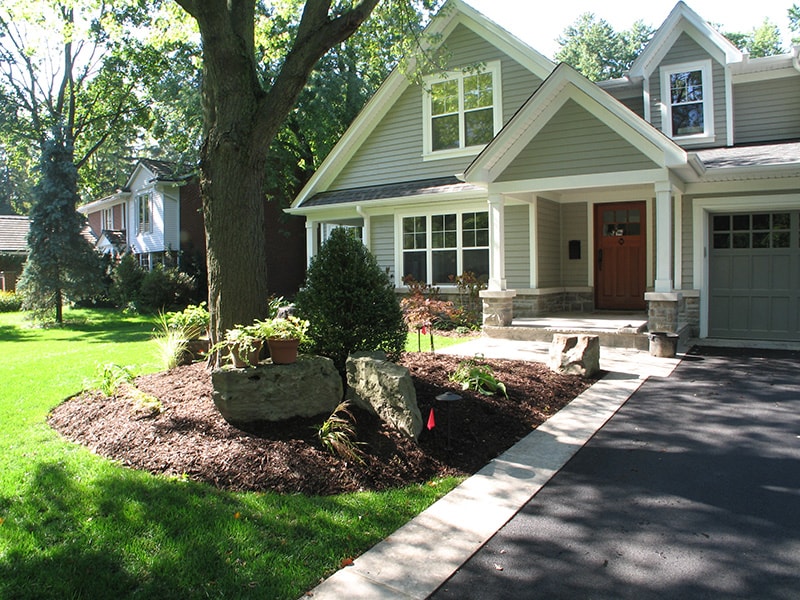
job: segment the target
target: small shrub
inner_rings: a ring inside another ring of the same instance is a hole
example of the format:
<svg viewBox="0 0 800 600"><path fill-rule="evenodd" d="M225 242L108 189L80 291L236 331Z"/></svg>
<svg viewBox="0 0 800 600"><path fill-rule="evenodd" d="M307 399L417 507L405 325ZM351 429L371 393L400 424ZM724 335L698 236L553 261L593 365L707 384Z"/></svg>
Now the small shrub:
<svg viewBox="0 0 800 600"><path fill-rule="evenodd" d="M111 285L109 291L109 296L112 302L121 307L126 307L135 306L138 300L140 288L146 272L140 267L136 258L133 254L125 253L111 271Z"/></svg>
<svg viewBox="0 0 800 600"><path fill-rule="evenodd" d="M484 395L493 395L499 392L507 398L507 394L505 384L495 378L493 371L490 366L480 363L481 356L477 355L472 359L465 359L460 362L455 372L450 376L450 380L461 384L463 390L470 389Z"/></svg>
<svg viewBox="0 0 800 600"><path fill-rule="evenodd" d="M16 312L20 310L22 305L22 296L12 291L0 291L0 312Z"/></svg>
<svg viewBox="0 0 800 600"><path fill-rule="evenodd" d="M324 448L329 452L346 460L362 463L363 459L359 448L360 442L355 441L356 433L355 428L352 422L356 420L349 410L349 402L345 401L339 404L329 418L325 420L316 433Z"/></svg>
<svg viewBox="0 0 800 600"><path fill-rule="evenodd" d="M175 268L158 264L151 270L146 272L142 280L136 303L139 310L146 313L154 313L160 310L186 305L195 287L195 282L191 277Z"/></svg>
<svg viewBox="0 0 800 600"><path fill-rule="evenodd" d="M201 338L207 334L210 321L210 315L205 302L202 302L196 305L190 305L182 311L167 312L164 316L167 326L172 329L181 330L185 335L187 339L196 339Z"/></svg>
<svg viewBox="0 0 800 600"><path fill-rule="evenodd" d="M409 289L410 294L401 300L401 307L404 320L408 328L416 331L418 340L418 351L421 351L421 345L420 334L430 333L431 351L435 351L433 333L433 329L436 324L448 320L455 310L454 303L438 299L438 288L430 286L426 283L416 281L411 275L404 277L403 282Z"/></svg>
<svg viewBox="0 0 800 600"><path fill-rule="evenodd" d="M384 351L391 358L398 358L404 349L407 333L399 303L390 280L375 258L353 234L345 229L341 228L333 231L309 266L305 285L296 298L297 315L310 321L308 351L331 358L339 371L344 374L347 356L355 351Z"/></svg>
<svg viewBox="0 0 800 600"><path fill-rule="evenodd" d="M153 336L158 350L159 361L164 369L168 370L172 369L181 364L188 347L188 338L187 330L181 326L171 326L168 317L164 314L160 312L157 322L158 326L156 332Z"/></svg>
<svg viewBox="0 0 800 600"><path fill-rule="evenodd" d="M145 418L155 416L161 413L163 409L163 406L159 399L153 396L135 388L131 389L131 398L133 402L133 410L134 414Z"/></svg>
<svg viewBox="0 0 800 600"><path fill-rule="evenodd" d="M97 366L98 373L97 380L93 386L100 390L106 396L112 396L121 384L128 383L133 380L134 376L130 368L110 363Z"/></svg>

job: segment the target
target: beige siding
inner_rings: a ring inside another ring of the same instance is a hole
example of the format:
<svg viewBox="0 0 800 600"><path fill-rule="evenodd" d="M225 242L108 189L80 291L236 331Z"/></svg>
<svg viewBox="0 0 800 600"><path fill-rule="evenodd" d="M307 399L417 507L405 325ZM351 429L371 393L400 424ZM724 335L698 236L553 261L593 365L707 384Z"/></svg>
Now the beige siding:
<svg viewBox="0 0 800 600"><path fill-rule="evenodd" d="M509 289L531 287L530 278L530 209L529 205L505 207L505 235L504 239L505 247L506 277Z"/></svg>
<svg viewBox="0 0 800 600"><path fill-rule="evenodd" d="M794 139L800 138L800 74L795 76L778 79L740 84L734 85L734 120L735 140L736 144Z"/></svg>
<svg viewBox="0 0 800 600"><path fill-rule="evenodd" d="M682 281L677 283L683 289L692 289L696 286L694 284L693 261L693 238L694 234L693 227L693 204L690 198L684 197L682 204L682 215L680 216L682 225L682 253L681 257Z"/></svg>
<svg viewBox="0 0 800 600"><path fill-rule="evenodd" d="M539 198L538 202L537 225L536 239L538 256L538 288L561 286L560 262L560 214L559 205L551 201Z"/></svg>
<svg viewBox="0 0 800 600"><path fill-rule="evenodd" d="M568 100L557 113L499 177L497 181L511 181L537 178L623 171L654 168L655 164L633 147L630 143L572 100Z"/></svg>
<svg viewBox="0 0 800 600"><path fill-rule="evenodd" d="M446 176L463 172L475 156L448 159L423 161L423 92L421 87L412 84L405 92L352 158L330 187L333 190ZM465 66L479 62L501 60L501 78L503 101L503 123L507 121L540 84L541 80L467 28L459 25L447 39L450 67Z"/></svg>
<svg viewBox="0 0 800 600"><path fill-rule="evenodd" d="M401 282L394 279L395 242L394 231L394 217L391 215L372 217L370 220L370 248L372 253L376 258L378 263L382 269L389 269L389 274L392 281L395 286L399 286Z"/></svg>
<svg viewBox="0 0 800 600"><path fill-rule="evenodd" d="M727 142L726 95L724 67L712 58L712 65L713 94L714 102L714 119L715 141L708 146L724 146ZM710 55L687 34L683 32L661 62L660 67L709 59ZM651 75L649 82L651 96L651 114L652 124L657 128L663 130L660 109L662 99L660 71L657 67Z"/></svg>
<svg viewBox="0 0 800 600"><path fill-rule="evenodd" d="M588 286L588 267L593 251L589 246L588 235L588 220L587 205L583 203L561 205L561 216L562 238L561 244L562 252L562 286ZM570 240L579 240L581 245L581 254L580 259L569 260L568 244Z"/></svg>

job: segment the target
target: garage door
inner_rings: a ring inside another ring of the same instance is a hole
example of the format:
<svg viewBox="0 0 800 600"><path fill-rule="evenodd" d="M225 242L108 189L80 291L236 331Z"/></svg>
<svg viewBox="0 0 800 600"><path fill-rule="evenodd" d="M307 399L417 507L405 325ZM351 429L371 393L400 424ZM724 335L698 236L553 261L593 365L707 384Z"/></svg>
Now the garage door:
<svg viewBox="0 0 800 600"><path fill-rule="evenodd" d="M709 259L709 337L774 340L799 340L800 304L798 300L800 282L800 211L744 213L740 214L711 214L711 249Z"/></svg>

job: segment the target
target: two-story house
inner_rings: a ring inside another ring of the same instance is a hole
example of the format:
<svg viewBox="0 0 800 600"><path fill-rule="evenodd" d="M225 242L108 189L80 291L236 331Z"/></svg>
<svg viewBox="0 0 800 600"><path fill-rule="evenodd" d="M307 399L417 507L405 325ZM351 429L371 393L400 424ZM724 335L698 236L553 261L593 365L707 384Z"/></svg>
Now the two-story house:
<svg viewBox="0 0 800 600"><path fill-rule="evenodd" d="M157 160L140 159L124 187L108 197L80 206L78 211L87 217L89 225L97 240L96 247L102 252L117 255L129 251L136 256L141 266L148 269L159 263L171 265L179 263L182 255L204 262L205 252L205 240L198 182L195 176L176 172L175 164Z"/></svg>
<svg viewBox="0 0 800 600"><path fill-rule="evenodd" d="M651 330L689 330L700 337L794 340L800 336L800 46L783 55L751 60L685 4L679 1L623 79L592 83L566 64L556 65L460 0L450 0L427 28L447 56L447 72L427 72L420 83L396 69L385 81L288 210L307 219L307 256L314 256L325 228L335 224L361 227L364 242L393 276L399 290L405 274L447 290L451 276L470 271L489 280L484 296L484 324L508 325L512 316L529 317L560 311L647 310Z"/></svg>

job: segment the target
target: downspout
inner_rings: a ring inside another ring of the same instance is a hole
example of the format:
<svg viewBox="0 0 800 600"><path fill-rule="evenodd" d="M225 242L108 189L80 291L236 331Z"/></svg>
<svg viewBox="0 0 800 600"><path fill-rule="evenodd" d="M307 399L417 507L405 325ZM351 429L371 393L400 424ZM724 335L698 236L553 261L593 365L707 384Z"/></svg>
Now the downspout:
<svg viewBox="0 0 800 600"><path fill-rule="evenodd" d="M356 205L356 211L363 220L363 239L362 241L366 248L371 251L370 220L369 215L366 214L361 205Z"/></svg>

